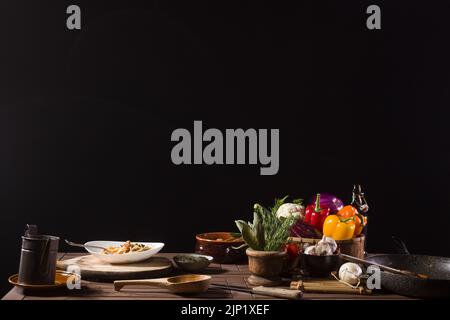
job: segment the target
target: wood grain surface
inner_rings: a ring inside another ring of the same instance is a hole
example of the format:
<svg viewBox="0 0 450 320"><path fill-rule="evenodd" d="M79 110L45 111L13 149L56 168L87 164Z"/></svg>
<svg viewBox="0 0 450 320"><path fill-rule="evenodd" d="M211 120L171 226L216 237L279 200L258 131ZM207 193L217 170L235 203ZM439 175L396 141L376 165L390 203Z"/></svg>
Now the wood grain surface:
<svg viewBox="0 0 450 320"><path fill-rule="evenodd" d="M237 300L260 299L273 299L275 298L260 295L223 289L211 288L206 292L193 295L179 295L171 293L162 288L153 288L138 286L133 286L127 287L120 291L115 291L112 283L90 281L82 280L82 290L66 290L55 292L40 293L24 292L19 288L14 288L2 298L5 300L152 300L217 299ZM230 286L240 286L249 288L247 281L248 276L250 275L247 264L217 264L213 263L202 273L212 275L212 282ZM309 293L305 293L303 299L326 300L370 300L374 299L389 300L397 300L408 299L402 296L391 294L356 295L350 294ZM82 254L67 253L59 255L61 261L78 257ZM164 257L169 259L177 254L175 253L161 253L157 257ZM175 268L171 274L175 275L182 273ZM301 303L301 301L293 302L294 303Z"/></svg>

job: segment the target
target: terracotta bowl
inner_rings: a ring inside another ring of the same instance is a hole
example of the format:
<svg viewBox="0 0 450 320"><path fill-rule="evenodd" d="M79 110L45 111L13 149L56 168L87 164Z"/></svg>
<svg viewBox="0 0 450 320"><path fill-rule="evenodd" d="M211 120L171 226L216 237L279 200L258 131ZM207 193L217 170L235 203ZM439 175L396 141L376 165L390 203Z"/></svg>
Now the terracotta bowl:
<svg viewBox="0 0 450 320"><path fill-rule="evenodd" d="M196 235L196 245L195 252L199 254L212 256L214 258L214 262L227 264L228 263L234 263L242 261L246 258L245 249L247 248L236 249L232 248L241 246L244 242L241 237L236 237L234 232L210 232L208 233L203 233Z"/></svg>

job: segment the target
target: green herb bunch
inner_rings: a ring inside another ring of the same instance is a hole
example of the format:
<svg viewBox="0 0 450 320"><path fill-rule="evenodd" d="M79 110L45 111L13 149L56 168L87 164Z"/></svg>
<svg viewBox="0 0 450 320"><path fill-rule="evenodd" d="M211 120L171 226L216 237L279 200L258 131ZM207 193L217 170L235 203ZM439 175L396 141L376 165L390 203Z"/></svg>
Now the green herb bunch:
<svg viewBox="0 0 450 320"><path fill-rule="evenodd" d="M265 208L259 204L255 204L253 210L253 223L240 220L236 220L235 222L242 235L243 239L250 248L254 250L265 251L279 251L286 242L289 236L291 227L295 224L298 218L297 216L290 216L286 218L278 218L276 215L277 210L284 202L287 198L287 196L281 199L275 199L275 203L273 207L269 208Z"/></svg>

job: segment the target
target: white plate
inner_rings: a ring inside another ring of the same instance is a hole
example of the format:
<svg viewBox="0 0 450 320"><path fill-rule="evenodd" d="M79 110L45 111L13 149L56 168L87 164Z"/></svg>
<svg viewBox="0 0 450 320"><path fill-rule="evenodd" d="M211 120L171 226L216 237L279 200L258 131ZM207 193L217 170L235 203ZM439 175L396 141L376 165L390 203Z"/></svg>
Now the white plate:
<svg viewBox="0 0 450 320"><path fill-rule="evenodd" d="M134 252L122 254L104 254L102 249L90 248L85 248L89 253L93 255L97 258L103 261L113 264L117 264L132 263L147 260L152 256L156 254L164 247L164 243L154 242L147 242L131 241L134 243L138 243L146 245L150 247L150 249L145 251L138 252ZM112 246L117 247L123 244L125 241L91 241L84 244L87 245L91 245L103 247L107 248Z"/></svg>

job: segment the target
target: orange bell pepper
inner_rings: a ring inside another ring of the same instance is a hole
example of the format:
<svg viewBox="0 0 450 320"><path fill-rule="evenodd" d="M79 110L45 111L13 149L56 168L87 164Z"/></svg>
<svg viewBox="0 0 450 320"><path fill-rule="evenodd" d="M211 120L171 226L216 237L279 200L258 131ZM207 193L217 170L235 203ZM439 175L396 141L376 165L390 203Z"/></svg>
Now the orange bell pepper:
<svg viewBox="0 0 450 320"><path fill-rule="evenodd" d="M356 208L350 205L347 205L337 212L338 216L344 219L353 219L355 224L355 231L353 235L353 237L360 235L363 229L367 223L367 218L360 214Z"/></svg>

